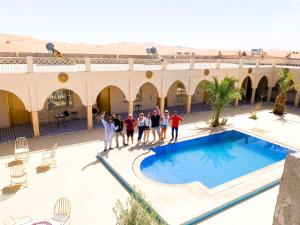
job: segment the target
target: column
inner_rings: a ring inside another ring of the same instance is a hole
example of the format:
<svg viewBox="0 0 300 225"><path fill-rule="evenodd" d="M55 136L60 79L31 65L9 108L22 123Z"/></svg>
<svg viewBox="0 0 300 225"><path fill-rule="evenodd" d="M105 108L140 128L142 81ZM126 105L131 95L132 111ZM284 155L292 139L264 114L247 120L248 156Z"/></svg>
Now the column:
<svg viewBox="0 0 300 225"><path fill-rule="evenodd" d="M256 68L259 68L260 63L260 59L256 59Z"/></svg>
<svg viewBox="0 0 300 225"><path fill-rule="evenodd" d="M36 138L40 136L39 122L38 115L38 111L33 111L31 112L32 116L32 122L34 137Z"/></svg>
<svg viewBox="0 0 300 225"><path fill-rule="evenodd" d="M133 66L134 68L134 60L131 58L128 59L129 67L129 71L133 71L134 70Z"/></svg>
<svg viewBox="0 0 300 225"><path fill-rule="evenodd" d="M190 113L191 111L191 105L192 95L187 95L186 109L186 113Z"/></svg>
<svg viewBox="0 0 300 225"><path fill-rule="evenodd" d="M267 100L268 101L270 101L271 100L272 88L273 87L268 87Z"/></svg>
<svg viewBox="0 0 300 225"><path fill-rule="evenodd" d="M33 57L31 56L26 56L27 68L27 73L33 73L34 72L33 65Z"/></svg>
<svg viewBox="0 0 300 225"><path fill-rule="evenodd" d="M90 58L85 58L85 72L90 72L91 71L91 67Z"/></svg>
<svg viewBox="0 0 300 225"><path fill-rule="evenodd" d="M252 88L251 102L252 105L255 101L256 89L257 88Z"/></svg>
<svg viewBox="0 0 300 225"><path fill-rule="evenodd" d="M160 111L163 112L164 112L165 100L165 98L161 98L159 99L160 107Z"/></svg>
<svg viewBox="0 0 300 225"><path fill-rule="evenodd" d="M128 114L133 114L133 101L128 101Z"/></svg>
<svg viewBox="0 0 300 225"><path fill-rule="evenodd" d="M300 98L300 91L297 91L296 94L294 105L296 107L298 107Z"/></svg>
<svg viewBox="0 0 300 225"><path fill-rule="evenodd" d="M92 109L92 105L88 105L87 108L87 129L90 130L93 128L93 118Z"/></svg>
<svg viewBox="0 0 300 225"><path fill-rule="evenodd" d="M190 70L193 70L194 68L194 59L190 59Z"/></svg>
<svg viewBox="0 0 300 225"><path fill-rule="evenodd" d="M239 68L243 68L243 62L241 58L239 60Z"/></svg>
<svg viewBox="0 0 300 225"><path fill-rule="evenodd" d="M216 65L216 69L219 69L220 68L221 60L222 59L217 59Z"/></svg>

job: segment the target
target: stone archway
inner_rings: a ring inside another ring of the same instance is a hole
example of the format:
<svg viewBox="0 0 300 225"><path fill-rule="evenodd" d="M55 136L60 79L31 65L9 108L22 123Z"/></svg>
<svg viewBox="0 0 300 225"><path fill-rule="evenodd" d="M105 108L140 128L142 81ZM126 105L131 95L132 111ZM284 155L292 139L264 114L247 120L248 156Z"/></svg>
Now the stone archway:
<svg viewBox="0 0 300 225"><path fill-rule="evenodd" d="M241 90L242 89L244 93L243 92L243 97L241 101L240 99L240 103L245 104L250 104L251 100L252 92L252 82L250 77L248 75L243 81L241 86Z"/></svg>
<svg viewBox="0 0 300 225"><path fill-rule="evenodd" d="M98 112L107 111L105 112L112 113L120 113L127 112L128 108L128 102L124 93L121 89L116 86L112 85L111 85L102 89L99 93L96 99L95 106L93 107L96 107Z"/></svg>
<svg viewBox="0 0 300 225"><path fill-rule="evenodd" d="M134 106L134 111L148 110L153 109L157 106L159 105L159 96L157 88L151 83L150 82L146 82L140 87L138 92L135 97Z"/></svg>
<svg viewBox="0 0 300 225"><path fill-rule="evenodd" d="M256 102L263 101L267 101L268 91L268 81L266 76L263 76L260 80L257 87L255 95L255 100Z"/></svg>

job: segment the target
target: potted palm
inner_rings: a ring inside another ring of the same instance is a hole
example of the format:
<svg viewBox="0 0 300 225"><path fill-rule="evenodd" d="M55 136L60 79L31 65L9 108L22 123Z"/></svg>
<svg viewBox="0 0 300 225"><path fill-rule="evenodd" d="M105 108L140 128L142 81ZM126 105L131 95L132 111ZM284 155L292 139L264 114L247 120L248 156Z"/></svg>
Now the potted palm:
<svg viewBox="0 0 300 225"><path fill-rule="evenodd" d="M239 100L242 98L242 94L240 89L236 88L235 85L238 81L238 80L232 77L230 77L226 76L221 82L215 77L213 77L213 80L202 84L201 87L207 92L208 96L208 102L211 106L213 111L212 126L216 127L220 125L220 121L219 120L221 112L228 106L234 102L235 100Z"/></svg>
<svg viewBox="0 0 300 225"><path fill-rule="evenodd" d="M294 86L293 82L292 75L289 70L290 69L285 68L283 69L282 69L280 73L278 82L279 86L279 93L275 99L275 103L273 111L274 114L279 115L283 115L286 109L287 96L287 92L293 88Z"/></svg>

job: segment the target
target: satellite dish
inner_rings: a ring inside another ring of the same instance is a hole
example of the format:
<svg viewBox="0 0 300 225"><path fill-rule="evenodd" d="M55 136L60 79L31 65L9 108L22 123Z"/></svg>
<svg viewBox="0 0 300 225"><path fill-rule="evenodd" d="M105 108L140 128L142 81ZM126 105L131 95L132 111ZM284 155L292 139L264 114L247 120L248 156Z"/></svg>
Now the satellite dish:
<svg viewBox="0 0 300 225"><path fill-rule="evenodd" d="M157 49L154 47L151 48L151 53L153 54L157 54Z"/></svg>
<svg viewBox="0 0 300 225"><path fill-rule="evenodd" d="M53 53L54 51L54 44L49 42L49 43L46 44L46 49L47 49L49 53Z"/></svg>

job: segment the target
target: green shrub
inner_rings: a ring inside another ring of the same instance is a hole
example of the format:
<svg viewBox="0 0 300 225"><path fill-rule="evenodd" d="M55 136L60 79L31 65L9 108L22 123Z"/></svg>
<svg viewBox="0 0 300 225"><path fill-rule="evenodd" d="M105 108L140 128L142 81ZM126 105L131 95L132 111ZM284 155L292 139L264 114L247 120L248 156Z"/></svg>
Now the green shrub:
<svg viewBox="0 0 300 225"><path fill-rule="evenodd" d="M135 197L135 195L131 195L124 204L119 200L117 200L117 202L114 208L113 207L113 211L117 218L117 222L116 225L157 225L156 219L155 219L157 215L153 212L150 215L142 205L142 203L137 201L136 199L141 199L137 193Z"/></svg>

